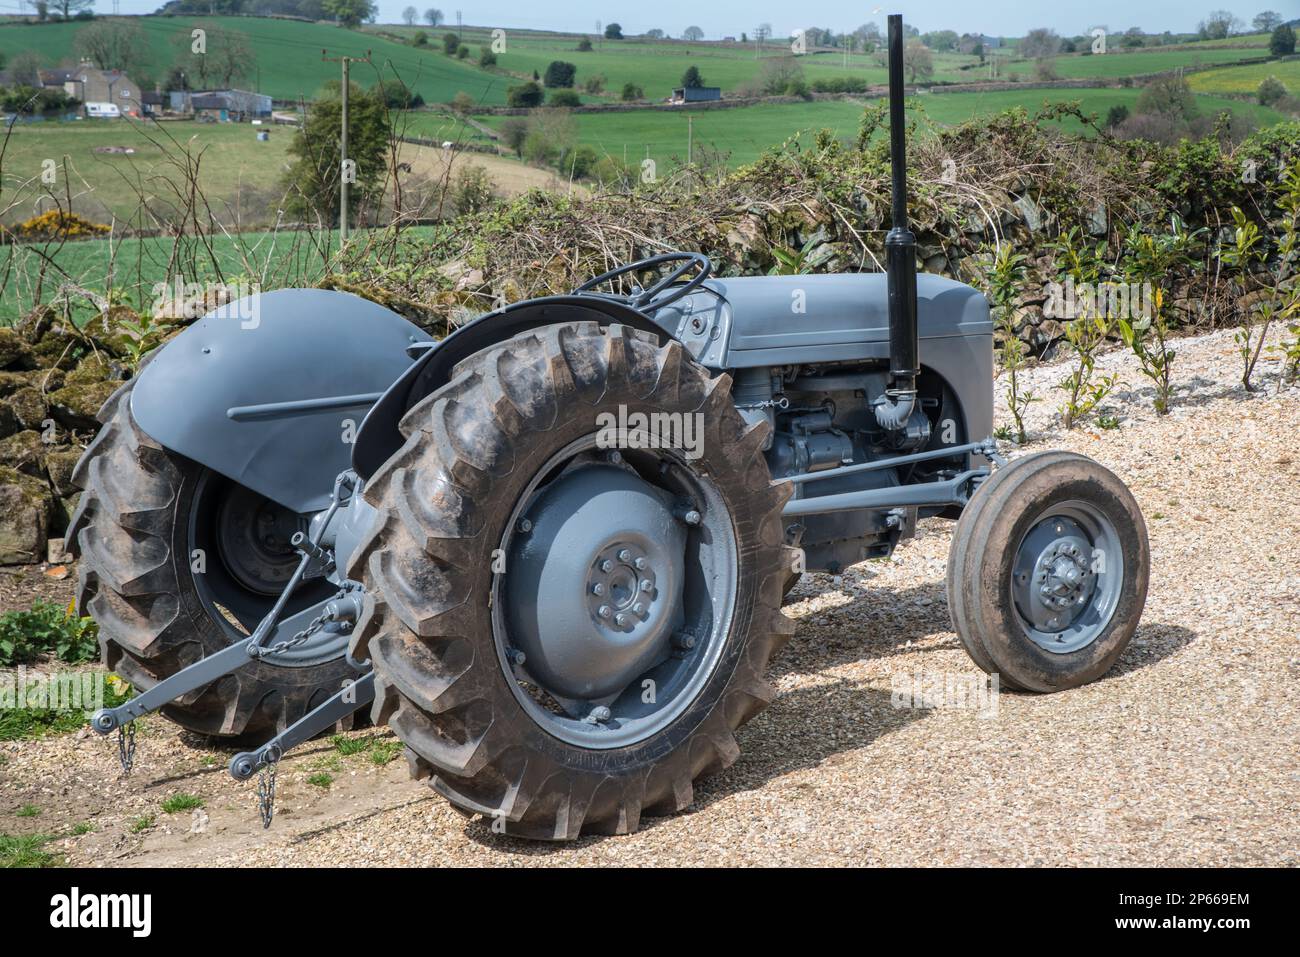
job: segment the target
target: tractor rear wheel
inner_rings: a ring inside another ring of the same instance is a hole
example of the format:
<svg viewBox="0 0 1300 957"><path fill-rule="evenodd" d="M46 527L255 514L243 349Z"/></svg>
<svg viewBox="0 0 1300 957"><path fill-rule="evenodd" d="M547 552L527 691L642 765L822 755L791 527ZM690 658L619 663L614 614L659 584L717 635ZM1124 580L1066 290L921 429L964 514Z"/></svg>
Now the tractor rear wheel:
<svg viewBox="0 0 1300 957"><path fill-rule="evenodd" d="M947 582L949 606L954 627L973 661L985 672L998 674L1003 685L1013 689L1050 692L1076 687L1101 677L1121 655L1135 631L1145 602L1149 572L1149 548L1144 521L1132 493L1112 472L1085 456L1063 451L1050 451L1023 457L997 470L982 484L958 521L949 558Z"/></svg>
<svg viewBox="0 0 1300 957"><path fill-rule="evenodd" d="M789 492L772 482L760 449L767 425L748 426L733 407L727 376L713 378L679 346L630 329L584 322L545 327L486 349L458 365L451 382L410 409L401 423L407 442L369 481L364 494L379 516L349 569L366 587L367 605L354 635L353 657L372 659L376 677L375 722L388 723L406 745L411 770L464 812L484 815L508 835L569 840L583 833L627 833L637 829L641 815L678 812L690 804L696 777L731 764L739 753L734 731L767 704L775 692L763 677L769 659L794 629L780 610L781 590L795 552L784 545L780 512ZM697 430L698 443L646 442L636 437L642 414Z"/></svg>
<svg viewBox="0 0 1300 957"><path fill-rule="evenodd" d="M272 502L157 444L137 427L130 413L130 383L111 396L99 415L103 427L76 467L74 482L84 490L68 532L69 547L79 555L79 607L98 622L102 662L138 689L145 689L249 634L269 609L297 562L287 540L303 519ZM162 713L180 726L203 734L230 736L274 734L332 695L355 671L346 664L344 644L324 638L295 647L291 661L257 661L163 708ZM289 606L290 613L323 598L322 585L304 585Z"/></svg>

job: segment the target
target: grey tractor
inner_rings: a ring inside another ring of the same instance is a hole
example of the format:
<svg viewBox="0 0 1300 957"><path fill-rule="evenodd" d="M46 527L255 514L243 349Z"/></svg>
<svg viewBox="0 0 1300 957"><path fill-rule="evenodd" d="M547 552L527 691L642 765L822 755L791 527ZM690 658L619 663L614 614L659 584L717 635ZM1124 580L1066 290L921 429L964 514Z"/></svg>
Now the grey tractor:
<svg viewBox="0 0 1300 957"><path fill-rule="evenodd" d="M993 332L987 300L969 285L918 273L906 202L900 19L889 18L893 208L885 274L719 277L701 254L666 253L594 278L570 293L514 303L463 325L438 342L395 313L349 294L309 289L271 291L213 311L172 340L101 411L102 428L76 471L84 493L68 537L80 557L80 605L99 622L104 663L135 685L137 697L93 716L95 730L118 733L124 763L131 762L133 720L156 709L193 732L262 740L230 762L238 780L261 773L266 821L275 765L288 749L364 709L403 741L411 770L464 812L497 818L508 834L549 839L634 831L643 815L677 812L691 803L694 780L737 759L736 731L773 699L767 664L795 630L782 599L803 572L833 572L892 553L924 517L956 521L946 583L953 627L976 665L1011 689L1053 693L1097 679L1114 664L1133 634L1145 601L1150 556L1136 500L1114 474L1084 456L1051 450L1004 461L993 439Z"/></svg>

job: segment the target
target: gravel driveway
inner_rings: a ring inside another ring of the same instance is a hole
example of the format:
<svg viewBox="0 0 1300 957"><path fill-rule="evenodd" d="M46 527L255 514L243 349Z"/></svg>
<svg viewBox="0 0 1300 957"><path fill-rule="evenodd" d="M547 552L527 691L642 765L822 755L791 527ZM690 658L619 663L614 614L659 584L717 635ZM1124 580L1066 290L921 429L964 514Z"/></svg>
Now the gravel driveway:
<svg viewBox="0 0 1300 957"><path fill-rule="evenodd" d="M1093 685L1048 697L1003 693L992 710L898 707L900 684L974 673L949 624L943 585L951 524L932 521L890 561L857 565L841 577L805 576L787 607L801 627L775 665L776 701L739 734L742 756L732 768L700 784L690 813L646 821L637 835L551 846L518 842L462 817L423 786L406 781L404 761L376 765L372 750L345 758L321 740L286 761L280 774L280 815L268 832L257 823L253 784L237 785L223 773L230 755L153 717L144 723L136 773L119 781L113 744L86 733L0 746L0 831L67 834L76 822L90 821L96 830L49 845L76 864L407 865L979 864L1296 865L1300 815L1300 643L1300 386L1276 391L1275 362L1265 362L1262 391L1248 398L1234 382L1240 371L1230 331L1178 342L1179 399L1172 415L1157 420L1144 389L1121 393L1110 403L1121 427L1057 434L1047 401L1031 407L1032 451L1058 445L1091 455L1129 481L1143 509L1150 531L1153 571L1143 623L1115 670ZM180 790L204 798L202 811L162 814L161 799ZM1099 363L1137 388L1142 381L1125 353L1113 352ZM1053 401L1059 365L1032 370L1035 391ZM307 781L321 772L333 777L327 789ZM27 803L41 809L38 817L14 816ZM353 733L391 741L386 729Z"/></svg>

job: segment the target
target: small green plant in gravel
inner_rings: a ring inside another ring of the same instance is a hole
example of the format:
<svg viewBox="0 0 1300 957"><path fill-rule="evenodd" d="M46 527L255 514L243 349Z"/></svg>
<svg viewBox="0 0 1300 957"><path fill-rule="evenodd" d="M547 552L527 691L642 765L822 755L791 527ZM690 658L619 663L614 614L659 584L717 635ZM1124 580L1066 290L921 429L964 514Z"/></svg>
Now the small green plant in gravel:
<svg viewBox="0 0 1300 957"><path fill-rule="evenodd" d="M331 739L331 743L340 755L349 756L361 753L369 749L372 742L371 737L352 738L342 735L334 735Z"/></svg>
<svg viewBox="0 0 1300 957"><path fill-rule="evenodd" d="M80 836L95 831L95 826L89 822L79 822L73 826L71 832L73 836Z"/></svg>
<svg viewBox="0 0 1300 957"><path fill-rule="evenodd" d="M15 812L17 817L36 817L40 815L41 811L37 806L30 804L25 804Z"/></svg>
<svg viewBox="0 0 1300 957"><path fill-rule="evenodd" d="M195 795L180 793L168 797L161 803L161 808L165 813L172 814L204 807L203 799Z"/></svg>
<svg viewBox="0 0 1300 957"><path fill-rule="evenodd" d="M44 850L44 845L53 839L53 835L40 834L20 835L12 835L0 834L0 868L35 868L60 866L63 860L60 856Z"/></svg>
<svg viewBox="0 0 1300 957"><path fill-rule="evenodd" d="M404 747L400 741L376 741L373 746L371 757L373 763L380 766L386 765L401 755Z"/></svg>
<svg viewBox="0 0 1300 957"><path fill-rule="evenodd" d="M1109 296L1103 294L1101 287L1106 250L1105 240L1093 244L1078 227L1073 227L1048 246L1054 253L1060 282L1072 280L1076 287L1090 286L1096 289L1096 308L1092 308L1085 299L1083 314L1069 319L1063 324L1064 345L1072 360L1069 374L1059 384L1066 394L1066 400L1059 409L1065 429L1071 429L1095 410L1118 384L1118 376L1100 376L1096 370L1096 358L1110 331Z"/></svg>
<svg viewBox="0 0 1300 957"><path fill-rule="evenodd" d="M8 611L0 615L0 665L10 666L33 661L47 655L69 663L79 663L93 660L98 657L97 627L90 617L79 617L55 604L37 600L29 610Z"/></svg>
<svg viewBox="0 0 1300 957"><path fill-rule="evenodd" d="M156 818L154 814L145 814L140 817L135 819L130 823L129 828L131 833L138 834L150 829L154 826Z"/></svg>
<svg viewBox="0 0 1300 957"><path fill-rule="evenodd" d="M1266 251L1263 235L1256 224L1247 217L1239 207L1234 206L1231 211L1234 221L1232 244L1221 247L1220 257L1223 262L1237 270L1236 282L1239 296L1244 296L1250 286L1253 265L1263 261ZM1234 336L1243 365L1242 384L1246 391L1254 391L1251 381L1253 371L1273 317L1272 308L1267 308L1261 312L1264 321L1256 337L1257 322L1251 312L1245 312L1242 318L1242 326Z"/></svg>
<svg viewBox="0 0 1300 957"><path fill-rule="evenodd" d="M1024 256L1014 252L1010 243L1003 243L992 256L986 274L990 298L997 312L997 327L1001 337L1000 356L1003 368L1007 375L1006 396L1009 411L1014 424L1014 434L1005 427L999 430L999 438L1012 438L1021 445L1028 440L1023 418L1028 407L1035 399L1033 393L1021 387L1020 374L1027 362L1026 346L1016 333L1014 303L1017 289L1023 284Z"/></svg>
<svg viewBox="0 0 1300 957"><path fill-rule="evenodd" d="M334 780L333 776L324 772L319 772L310 776L307 780L309 784L322 789L328 789L332 784Z"/></svg>
<svg viewBox="0 0 1300 957"><path fill-rule="evenodd" d="M86 724L87 712L76 708L22 707L0 707L0 741L32 739L48 734L67 733L78 730ZM95 673L92 679L102 683L103 702L105 707L118 707L132 696L130 686L113 675ZM88 704L83 693L82 705ZM0 703L5 699L0 693Z"/></svg>

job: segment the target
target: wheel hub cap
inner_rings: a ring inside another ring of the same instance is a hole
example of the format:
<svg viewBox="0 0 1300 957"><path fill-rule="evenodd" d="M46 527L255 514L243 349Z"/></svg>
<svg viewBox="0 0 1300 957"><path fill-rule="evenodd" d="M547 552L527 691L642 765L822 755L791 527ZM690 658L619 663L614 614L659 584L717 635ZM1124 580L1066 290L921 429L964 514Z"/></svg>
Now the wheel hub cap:
<svg viewBox="0 0 1300 957"><path fill-rule="evenodd" d="M527 671L557 696L591 703L619 693L635 678L671 654L671 637L682 621L681 600L685 542L684 526L674 518L672 496L619 467L594 465L577 468L553 482L530 507L507 557L506 613L514 646L524 654Z"/></svg>

